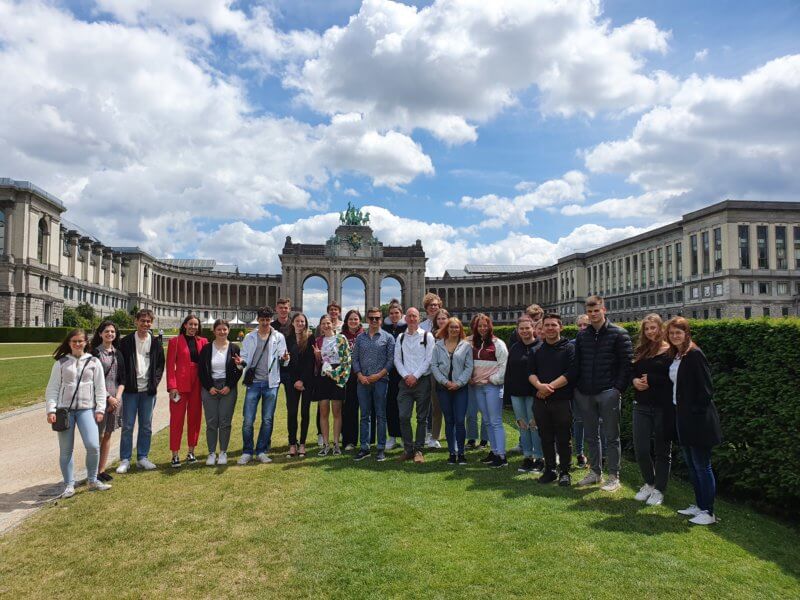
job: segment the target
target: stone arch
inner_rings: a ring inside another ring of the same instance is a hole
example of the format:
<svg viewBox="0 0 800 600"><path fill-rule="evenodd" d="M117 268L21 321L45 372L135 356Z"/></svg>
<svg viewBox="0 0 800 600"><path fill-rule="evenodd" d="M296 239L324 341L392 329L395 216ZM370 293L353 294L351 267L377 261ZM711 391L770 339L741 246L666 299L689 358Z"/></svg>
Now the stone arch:
<svg viewBox="0 0 800 600"><path fill-rule="evenodd" d="M341 286L339 293L339 297L341 301L343 315L349 310L353 308L358 309L363 318L366 309L369 296L369 283L367 278L356 270L350 272L342 273ZM349 290L345 288L349 280L354 280L361 283L361 290L356 290L351 285Z"/></svg>
<svg viewBox="0 0 800 600"><path fill-rule="evenodd" d="M379 274L378 291L379 305L388 303L393 298L398 298L405 310L407 303L407 286L404 277L392 271L390 272L382 272ZM384 290L384 283L388 280L394 280L398 286L386 286L387 290Z"/></svg>
<svg viewBox="0 0 800 600"><path fill-rule="evenodd" d="M43 263L45 262L46 252L46 238L49 234L46 219L43 217L39 219L37 230L37 258L38 262Z"/></svg>
<svg viewBox="0 0 800 600"><path fill-rule="evenodd" d="M299 294L300 302L297 308L306 314L310 323L314 323L325 312L330 294L331 287L330 278L320 271L312 271L304 274L299 287ZM310 280L312 284L307 288Z"/></svg>

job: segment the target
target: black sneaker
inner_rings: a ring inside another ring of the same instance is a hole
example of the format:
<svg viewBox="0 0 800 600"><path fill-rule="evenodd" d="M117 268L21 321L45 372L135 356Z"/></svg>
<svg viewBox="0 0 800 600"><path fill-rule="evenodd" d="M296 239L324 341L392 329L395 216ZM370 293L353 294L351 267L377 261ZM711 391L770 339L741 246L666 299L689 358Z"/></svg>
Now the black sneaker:
<svg viewBox="0 0 800 600"><path fill-rule="evenodd" d="M194 453L193 452L189 452L186 458L186 462L190 464L193 464L197 462L197 460Z"/></svg>
<svg viewBox="0 0 800 600"><path fill-rule="evenodd" d="M457 461L459 465L465 465L467 464L467 460L464 454L459 454L457 458Z"/></svg>
<svg viewBox="0 0 800 600"><path fill-rule="evenodd" d="M577 457L577 467L583 469L581 468L586 468L588 465L587 457L583 454L579 454Z"/></svg>
<svg viewBox="0 0 800 600"><path fill-rule="evenodd" d="M508 466L508 462L505 456L501 456L495 455L494 460L488 465L492 468L499 468Z"/></svg>
<svg viewBox="0 0 800 600"><path fill-rule="evenodd" d="M452 465L455 464L457 464L457 458L455 454L450 454L447 462Z"/></svg>
<svg viewBox="0 0 800 600"><path fill-rule="evenodd" d="M559 478L558 485L564 487L570 487L571 485L571 477L569 473L562 473Z"/></svg>
<svg viewBox="0 0 800 600"><path fill-rule="evenodd" d="M384 450L378 450L376 457L376 461L378 462L382 462L386 460L386 456Z"/></svg>
<svg viewBox="0 0 800 600"><path fill-rule="evenodd" d="M110 474L103 472L102 472L98 474L98 479L103 482L108 482L113 480L113 478Z"/></svg>
<svg viewBox="0 0 800 600"><path fill-rule="evenodd" d="M171 467L176 468L180 468L181 464L180 460L178 456L173 456L171 460Z"/></svg>
<svg viewBox="0 0 800 600"><path fill-rule="evenodd" d="M468 450L472 450L476 449L476 441L474 440L468 440L466 444L466 449Z"/></svg>
<svg viewBox="0 0 800 600"><path fill-rule="evenodd" d="M545 463L543 459L534 459L533 462L532 472L534 472L541 473L545 471Z"/></svg>
<svg viewBox="0 0 800 600"><path fill-rule="evenodd" d="M371 454L369 450L360 449L354 458L355 461L360 461L362 460Z"/></svg>
<svg viewBox="0 0 800 600"><path fill-rule="evenodd" d="M534 463L533 459L529 457L525 457L521 465L518 469L518 472L525 473L532 472L534 467Z"/></svg>
<svg viewBox="0 0 800 600"><path fill-rule="evenodd" d="M542 475L537 481L542 484L548 484L553 482L557 480L558 478L557 474L552 470L546 470Z"/></svg>
<svg viewBox="0 0 800 600"><path fill-rule="evenodd" d="M486 448L488 445L488 441L486 440L480 440L479 448Z"/></svg>
<svg viewBox="0 0 800 600"><path fill-rule="evenodd" d="M480 460L481 463L488 464L493 462L495 458L495 457L494 453L490 451L484 458Z"/></svg>

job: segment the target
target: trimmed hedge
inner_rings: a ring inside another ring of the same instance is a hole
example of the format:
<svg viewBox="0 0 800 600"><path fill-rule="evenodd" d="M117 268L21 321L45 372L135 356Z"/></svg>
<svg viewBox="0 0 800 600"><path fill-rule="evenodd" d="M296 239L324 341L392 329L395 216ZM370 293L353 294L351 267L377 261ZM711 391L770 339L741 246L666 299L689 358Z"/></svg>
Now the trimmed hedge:
<svg viewBox="0 0 800 600"><path fill-rule="evenodd" d="M690 321L693 339L704 352L711 366L714 386L714 400L719 410L725 443L715 449L713 463L720 489L785 515L800 504L800 398L798 392L800 361L800 319L760 319L751 320ZM632 450L632 433L631 412L633 393L630 387L623 397L623 412L621 425L622 445L627 452ZM507 341L514 327L496 327L495 334ZM635 341L638 334L639 323L623 323ZM575 337L576 327L565 327L565 337Z"/></svg>
<svg viewBox="0 0 800 600"><path fill-rule="evenodd" d="M4 327L0 329L0 343L21 343L52 342L57 343L62 342L64 338L74 327ZM134 331L134 329L120 329L120 334L123 336ZM90 338L93 332L88 330Z"/></svg>

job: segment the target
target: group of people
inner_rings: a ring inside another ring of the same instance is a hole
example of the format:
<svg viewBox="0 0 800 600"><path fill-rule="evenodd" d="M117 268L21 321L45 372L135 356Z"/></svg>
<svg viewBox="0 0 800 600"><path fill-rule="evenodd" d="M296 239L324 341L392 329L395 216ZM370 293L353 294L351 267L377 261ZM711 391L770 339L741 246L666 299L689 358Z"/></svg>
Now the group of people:
<svg viewBox="0 0 800 600"><path fill-rule="evenodd" d="M85 331L73 330L58 348L46 395L48 420L54 422L57 408L69 410L69 427L58 432L66 497L74 495L73 442L76 427L85 444L89 490L107 490L112 476L105 472L111 433L122 427L118 473L126 473L131 467L133 428L138 418L137 466L148 471L157 467L148 459L155 393L166 369L170 408L170 445L173 468L181 467L180 448L186 424L189 463L194 463L203 412L206 418L207 465L226 465L239 380L245 385L240 466L255 460L269 464L275 411L280 386L284 387L287 412L289 458L305 457L313 403L316 407L319 457L354 449L356 462L374 455L381 462L399 439L403 449L397 460L425 463L425 448L437 448L443 422L450 465L467 464L466 451L480 446L489 450L480 461L495 469L508 466L506 431L503 422L504 399L513 406L523 458L518 471L540 473L538 483L571 486L572 442L574 438L577 466L590 468L577 486L599 485L606 493L619 490L621 397L629 385L634 387L633 436L636 456L644 482L635 498L654 506L663 502L669 477L673 440L682 446L697 502L681 512L697 525L714 523L715 485L710 450L722 440L708 363L692 339L687 320L676 316L665 325L657 314L644 317L635 351L627 331L608 320L602 297L588 297L575 340L563 339L561 317L532 304L520 318L508 344L495 335L491 317L480 313L471 320L468 336L461 321L449 314L436 294L424 296L425 320L415 306L405 310L392 300L386 319L378 306L366 311L366 328L359 310L349 310L341 321L341 306L331 302L313 333L303 312L292 313L289 299L278 299L275 315L269 306L257 310L258 327L243 337L241 348L228 340L229 324L221 318L214 323L212 342L201 336L198 316L188 315L165 352L150 332L154 313L145 309L136 313L136 331L120 340L116 326L108 320L100 324L89 345ZM254 427L260 403L261 417L257 438Z"/></svg>

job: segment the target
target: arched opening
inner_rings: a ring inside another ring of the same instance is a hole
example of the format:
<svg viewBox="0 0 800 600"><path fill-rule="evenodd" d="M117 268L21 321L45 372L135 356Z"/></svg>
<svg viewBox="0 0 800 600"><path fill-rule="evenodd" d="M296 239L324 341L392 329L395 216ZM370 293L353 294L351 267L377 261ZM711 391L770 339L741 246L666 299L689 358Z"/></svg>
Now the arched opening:
<svg viewBox="0 0 800 600"><path fill-rule="evenodd" d="M44 218L40 219L38 224L37 247L37 259L39 263L44 263L45 253L45 237L48 233L47 230L47 226Z"/></svg>
<svg viewBox="0 0 800 600"><path fill-rule="evenodd" d="M387 276L382 279L380 283L380 305L388 304L392 299L396 299L400 301L405 311L406 308L402 285L401 281L397 278L392 276Z"/></svg>
<svg viewBox="0 0 800 600"><path fill-rule="evenodd" d="M311 325L316 326L321 316L326 313L328 301L328 282L321 276L314 275L309 277L304 281L302 291L302 310L307 316Z"/></svg>
<svg viewBox="0 0 800 600"><path fill-rule="evenodd" d="M351 275L343 280L342 284L341 297L342 310L343 316L348 310L355 309L359 310L363 318L366 308L366 289L364 281L359 276Z"/></svg>

